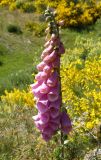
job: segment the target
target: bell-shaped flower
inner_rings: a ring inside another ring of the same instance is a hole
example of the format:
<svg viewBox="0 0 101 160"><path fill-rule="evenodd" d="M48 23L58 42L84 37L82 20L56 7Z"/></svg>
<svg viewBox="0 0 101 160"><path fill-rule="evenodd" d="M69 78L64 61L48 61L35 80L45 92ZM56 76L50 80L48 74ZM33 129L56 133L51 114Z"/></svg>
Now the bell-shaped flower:
<svg viewBox="0 0 101 160"><path fill-rule="evenodd" d="M54 131L51 125L49 124L43 129L43 133L49 135L51 135L52 136L54 132Z"/></svg>
<svg viewBox="0 0 101 160"><path fill-rule="evenodd" d="M60 112L60 110L56 108L52 107L50 109L50 116L53 118L55 118L59 116Z"/></svg>
<svg viewBox="0 0 101 160"><path fill-rule="evenodd" d="M33 88L31 92L35 95L34 96L37 98L41 98L43 94L41 93L40 92L40 86L38 87L34 89Z"/></svg>
<svg viewBox="0 0 101 160"><path fill-rule="evenodd" d="M49 108L54 108L59 109L61 104L61 97L59 95L59 99L58 97L57 101L52 102L49 104Z"/></svg>
<svg viewBox="0 0 101 160"><path fill-rule="evenodd" d="M44 68L46 64L42 61L42 62L37 65L38 72L39 71L43 71L43 67Z"/></svg>
<svg viewBox="0 0 101 160"><path fill-rule="evenodd" d="M43 114L39 114L40 120L45 124L49 122L50 116L49 112L47 112Z"/></svg>
<svg viewBox="0 0 101 160"><path fill-rule="evenodd" d="M67 113L66 112L62 112L61 115L60 124L61 122L61 130L64 132L62 133L68 134L71 130L72 128L71 121Z"/></svg>
<svg viewBox="0 0 101 160"><path fill-rule="evenodd" d="M49 75L51 74L52 70L52 65L45 65L45 68L44 66L43 71Z"/></svg>
<svg viewBox="0 0 101 160"><path fill-rule="evenodd" d="M35 77L36 80L39 81L43 81L47 79L48 75L44 72L39 72Z"/></svg>
<svg viewBox="0 0 101 160"><path fill-rule="evenodd" d="M48 64L53 62L57 57L57 51L54 50L51 54L46 56L43 60L44 62Z"/></svg>
<svg viewBox="0 0 101 160"><path fill-rule="evenodd" d="M46 101L44 98L43 100L39 100L37 103L36 107L41 114L42 114L49 110L49 102L46 98Z"/></svg>
<svg viewBox="0 0 101 160"><path fill-rule="evenodd" d="M58 100L60 92L59 91L60 88L59 85L55 87L50 89L50 90L47 96L48 96L48 100L51 102L53 102L57 100Z"/></svg>
<svg viewBox="0 0 101 160"><path fill-rule="evenodd" d="M47 94L48 93L50 89L49 86L48 86L43 82L41 86L40 87L40 93Z"/></svg>
<svg viewBox="0 0 101 160"><path fill-rule="evenodd" d="M47 48L42 52L41 59L45 58L46 56L50 54L53 50L53 46L51 45L49 45L48 48Z"/></svg>
<svg viewBox="0 0 101 160"><path fill-rule="evenodd" d="M58 81L59 77L58 73L57 72L56 70L55 72L53 72L49 78L47 80L47 82L46 82L49 87L55 87Z"/></svg>

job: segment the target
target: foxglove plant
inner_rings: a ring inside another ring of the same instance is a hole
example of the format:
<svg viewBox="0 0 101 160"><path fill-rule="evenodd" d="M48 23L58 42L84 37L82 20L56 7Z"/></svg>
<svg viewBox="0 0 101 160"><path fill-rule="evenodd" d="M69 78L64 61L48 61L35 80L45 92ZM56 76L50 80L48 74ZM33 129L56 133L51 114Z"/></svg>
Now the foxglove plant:
<svg viewBox="0 0 101 160"><path fill-rule="evenodd" d="M59 28L58 26L63 24L62 20L59 24L56 23L54 14L53 13L50 9L47 9L45 13L46 21L49 21L48 26L46 30L47 35L46 38L46 42L44 46L44 50L42 53L41 57L42 61L41 63L37 65L38 73L35 77L36 82L35 83L31 85L32 92L34 95L36 99L36 107L39 113L35 116L33 116L34 121L36 126L40 131L42 134L42 136L45 141L49 141L56 132L57 130L61 129L62 132L66 134L70 133L71 127L71 122L69 117L65 111L62 111L62 100L61 87L60 68L60 60L61 54L64 54L65 50L62 42L61 41L59 34Z"/></svg>

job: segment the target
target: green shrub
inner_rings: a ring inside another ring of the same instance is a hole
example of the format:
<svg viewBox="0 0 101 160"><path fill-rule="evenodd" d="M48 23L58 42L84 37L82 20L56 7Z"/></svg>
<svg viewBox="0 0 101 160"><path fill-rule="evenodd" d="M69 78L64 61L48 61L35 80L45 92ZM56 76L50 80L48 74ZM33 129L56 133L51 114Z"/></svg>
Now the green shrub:
<svg viewBox="0 0 101 160"><path fill-rule="evenodd" d="M18 26L13 24L9 24L7 27L7 31L11 33L20 34L22 33L21 28Z"/></svg>

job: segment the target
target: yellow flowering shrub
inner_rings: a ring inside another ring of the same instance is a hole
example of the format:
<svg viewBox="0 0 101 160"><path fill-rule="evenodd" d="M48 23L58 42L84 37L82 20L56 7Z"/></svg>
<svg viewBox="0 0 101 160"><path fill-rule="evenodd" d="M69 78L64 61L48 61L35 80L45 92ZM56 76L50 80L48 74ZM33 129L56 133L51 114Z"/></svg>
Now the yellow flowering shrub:
<svg viewBox="0 0 101 160"><path fill-rule="evenodd" d="M97 42L91 39L86 39L78 37L76 41L75 46L75 48L70 50L66 51L67 55L66 53L62 58L61 74L62 82L62 91L63 101L66 106L67 109L73 119L74 126L77 128L82 128L86 130L90 130L94 128L94 126L100 123L101 117L101 39L98 39Z"/></svg>
<svg viewBox="0 0 101 160"><path fill-rule="evenodd" d="M88 2L90 1L84 1L86 2L80 1L74 2L70 1L72 2L68 2L65 0L61 0L61 1L57 7L57 19L60 20L64 20L65 24L63 25L66 27L85 27L89 25L94 24L99 17L101 17L101 3L96 3L96 1L95 0L91 1L91 3Z"/></svg>
<svg viewBox="0 0 101 160"><path fill-rule="evenodd" d="M34 102L33 95L29 92L31 91L27 91L23 90L21 91L18 89L14 88L14 90L10 92L9 93L6 89L5 91L5 95L2 95L0 98L1 98L1 102L5 103L11 106L15 105L19 105L24 106L33 107L34 106Z"/></svg>

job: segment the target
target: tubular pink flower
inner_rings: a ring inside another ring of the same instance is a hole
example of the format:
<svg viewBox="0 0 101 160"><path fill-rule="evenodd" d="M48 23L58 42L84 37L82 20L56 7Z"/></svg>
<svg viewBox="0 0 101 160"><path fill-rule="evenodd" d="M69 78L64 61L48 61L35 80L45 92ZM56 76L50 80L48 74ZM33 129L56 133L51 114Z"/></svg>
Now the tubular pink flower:
<svg viewBox="0 0 101 160"><path fill-rule="evenodd" d="M40 120L45 124L49 122L50 117L49 112L47 112L43 114L39 114Z"/></svg>
<svg viewBox="0 0 101 160"><path fill-rule="evenodd" d="M54 50L51 54L46 56L43 60L44 62L48 64L53 62L57 57L57 51Z"/></svg>
<svg viewBox="0 0 101 160"><path fill-rule="evenodd" d="M66 112L62 112L61 115L61 121L60 119L61 124L61 128L64 133L67 134L71 131L72 127L70 118L69 117Z"/></svg>
<svg viewBox="0 0 101 160"><path fill-rule="evenodd" d="M60 109L61 102L61 98L59 97L57 101L52 102L49 104L49 108L53 108L53 107L57 109Z"/></svg>
<svg viewBox="0 0 101 160"><path fill-rule="evenodd" d="M39 100L37 103L36 107L41 114L42 114L49 110L49 101L47 100L42 100L44 101Z"/></svg>
<svg viewBox="0 0 101 160"><path fill-rule="evenodd" d="M45 68L44 66L43 71L49 75L52 71L52 65L45 65Z"/></svg>
<svg viewBox="0 0 101 160"><path fill-rule="evenodd" d="M49 47L45 49L42 53L41 58L42 59L46 57L48 55L53 51L53 46L51 44Z"/></svg>
<svg viewBox="0 0 101 160"><path fill-rule="evenodd" d="M58 71L56 71L51 74L51 75L47 80L47 85L50 87L55 87L57 82L58 82L59 76L57 72Z"/></svg>
<svg viewBox="0 0 101 160"><path fill-rule="evenodd" d="M49 92L50 89L49 86L47 86L44 82L40 87L40 93L41 93L45 94Z"/></svg>
<svg viewBox="0 0 101 160"><path fill-rule="evenodd" d="M44 72L39 72L35 77L36 80L38 81L42 81L43 79L43 81L47 79L48 75Z"/></svg>
<svg viewBox="0 0 101 160"><path fill-rule="evenodd" d="M48 100L51 102L53 102L57 100L58 100L59 96L59 85L53 88L51 88L51 89L47 96L48 96Z"/></svg>
<svg viewBox="0 0 101 160"><path fill-rule="evenodd" d="M41 93L40 92L40 85L38 88L32 89L32 93L33 93L35 97L40 98L41 98L43 94Z"/></svg>
<svg viewBox="0 0 101 160"><path fill-rule="evenodd" d="M54 118L58 117L60 113L59 109L52 107L50 109L50 115L53 119Z"/></svg>
<svg viewBox="0 0 101 160"><path fill-rule="evenodd" d="M43 71L43 67L44 68L46 64L43 62L41 62L41 63L37 65L38 72L39 71Z"/></svg>
<svg viewBox="0 0 101 160"><path fill-rule="evenodd" d="M51 135L52 136L54 132L54 131L51 125L50 124L48 125L43 129L43 133L47 135Z"/></svg>

